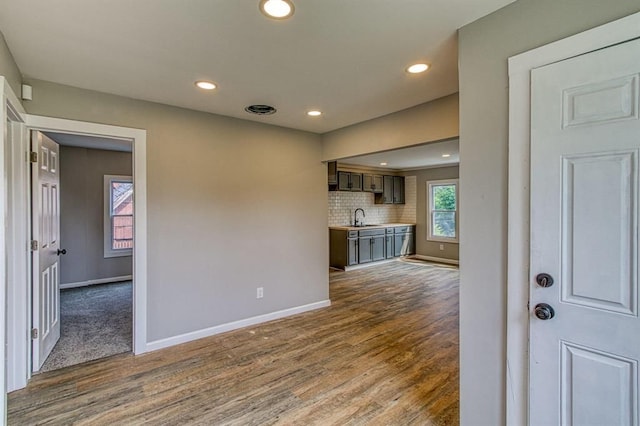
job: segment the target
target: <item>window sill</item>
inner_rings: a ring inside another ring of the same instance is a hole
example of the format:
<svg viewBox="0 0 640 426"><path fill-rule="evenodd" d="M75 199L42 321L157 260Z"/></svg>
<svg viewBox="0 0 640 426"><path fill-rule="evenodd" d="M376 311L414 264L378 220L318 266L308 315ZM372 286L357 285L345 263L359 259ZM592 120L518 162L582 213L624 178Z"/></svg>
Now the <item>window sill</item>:
<svg viewBox="0 0 640 426"><path fill-rule="evenodd" d="M442 238L434 237L427 237L427 241L434 242L446 243L455 244L459 244L459 240L457 239Z"/></svg>
<svg viewBox="0 0 640 426"><path fill-rule="evenodd" d="M134 250L130 249L125 249L123 250L105 252L104 254L104 258L108 258L123 257L132 256Z"/></svg>

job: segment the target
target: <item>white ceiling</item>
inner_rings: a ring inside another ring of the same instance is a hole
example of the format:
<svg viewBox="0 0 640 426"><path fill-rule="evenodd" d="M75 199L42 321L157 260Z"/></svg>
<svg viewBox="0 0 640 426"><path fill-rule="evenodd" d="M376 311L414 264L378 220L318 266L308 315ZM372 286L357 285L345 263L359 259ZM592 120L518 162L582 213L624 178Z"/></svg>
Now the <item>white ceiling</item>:
<svg viewBox="0 0 640 426"><path fill-rule="evenodd" d="M511 2L512 0L295 0L295 15L286 21L270 20L258 11L258 0L105 0L3 0L0 4L0 28L24 76L135 98L321 133L390 113L453 93L458 91L456 29ZM275 115L264 117L252 116L244 112L244 107L255 103L272 105L279 110ZM433 67L423 75L409 75L403 69L417 61L427 61ZM212 80L220 86L214 92L203 92L195 88L194 81L200 79ZM325 112L320 118L306 117L305 112L313 107Z"/></svg>
<svg viewBox="0 0 640 426"><path fill-rule="evenodd" d="M109 150L113 151L132 152L132 141L112 138L61 133L51 132L43 132L57 143L64 146L79 147L83 148Z"/></svg>
<svg viewBox="0 0 640 426"><path fill-rule="evenodd" d="M346 164L363 166L377 168L385 168L395 170L407 170L432 167L439 167L449 165L457 165L459 162L459 139L427 144L396 150L366 155L344 159L339 161L340 164ZM386 162L388 166L381 166L380 162ZM449 154L451 157L442 157L443 154Z"/></svg>

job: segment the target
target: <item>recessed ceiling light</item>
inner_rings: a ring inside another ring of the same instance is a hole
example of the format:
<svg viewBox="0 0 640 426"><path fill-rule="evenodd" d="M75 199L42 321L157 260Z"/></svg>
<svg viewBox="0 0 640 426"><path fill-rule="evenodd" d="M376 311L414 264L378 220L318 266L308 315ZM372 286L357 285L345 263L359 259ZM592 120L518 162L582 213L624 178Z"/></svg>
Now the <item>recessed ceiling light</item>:
<svg viewBox="0 0 640 426"><path fill-rule="evenodd" d="M407 68L407 72L414 74L421 73L429 69L429 65L424 63L418 63L413 65L412 65Z"/></svg>
<svg viewBox="0 0 640 426"><path fill-rule="evenodd" d="M217 86L213 82L207 81L198 81L194 83L198 87L205 90L212 90L216 88Z"/></svg>
<svg viewBox="0 0 640 426"><path fill-rule="evenodd" d="M259 4L259 8L261 12L270 18L277 19L286 19L293 15L295 9L293 3L289 0L261 0Z"/></svg>
<svg viewBox="0 0 640 426"><path fill-rule="evenodd" d="M322 112L318 110L311 110L307 112L307 115L314 117L316 117L322 115Z"/></svg>
<svg viewBox="0 0 640 426"><path fill-rule="evenodd" d="M452 155L450 154L442 154L442 157L444 158L448 158Z"/></svg>
<svg viewBox="0 0 640 426"><path fill-rule="evenodd" d="M386 162L381 162L380 165L383 166L387 166L388 163Z"/></svg>

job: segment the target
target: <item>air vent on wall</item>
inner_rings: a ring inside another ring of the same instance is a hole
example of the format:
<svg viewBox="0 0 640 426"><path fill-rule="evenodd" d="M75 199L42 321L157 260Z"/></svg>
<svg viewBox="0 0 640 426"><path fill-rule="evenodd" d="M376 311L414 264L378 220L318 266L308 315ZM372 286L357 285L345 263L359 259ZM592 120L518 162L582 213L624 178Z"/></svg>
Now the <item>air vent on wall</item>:
<svg viewBox="0 0 640 426"><path fill-rule="evenodd" d="M269 115L273 114L277 111L274 107L267 105L250 105L245 108L245 111L252 114L261 115Z"/></svg>

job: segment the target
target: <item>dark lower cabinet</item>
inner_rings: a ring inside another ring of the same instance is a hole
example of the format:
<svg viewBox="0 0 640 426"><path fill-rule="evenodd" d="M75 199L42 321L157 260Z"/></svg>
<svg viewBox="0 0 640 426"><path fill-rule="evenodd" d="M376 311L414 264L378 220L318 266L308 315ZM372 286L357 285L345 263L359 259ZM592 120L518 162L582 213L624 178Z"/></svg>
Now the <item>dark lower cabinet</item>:
<svg viewBox="0 0 640 426"><path fill-rule="evenodd" d="M350 266L375 262L402 256L415 254L415 226L396 226L394 227L374 227L357 230L341 229L330 229L330 267L345 269Z"/></svg>
<svg viewBox="0 0 640 426"><path fill-rule="evenodd" d="M330 266L336 268L343 269L348 266L356 265L359 263L358 248L359 244L358 237L358 231L329 229L330 245Z"/></svg>
<svg viewBox="0 0 640 426"><path fill-rule="evenodd" d="M371 236L366 238L360 238L358 242L358 247L359 263L367 263L372 261L371 250Z"/></svg>
<svg viewBox="0 0 640 426"><path fill-rule="evenodd" d="M394 232L394 257L405 256L415 254L415 239L413 227L409 226L405 226L401 227L395 227Z"/></svg>
<svg viewBox="0 0 640 426"><path fill-rule="evenodd" d="M385 259L385 228L377 228L375 229L370 229L359 231L359 247L358 251L360 264L369 262L382 260Z"/></svg>
<svg viewBox="0 0 640 426"><path fill-rule="evenodd" d="M383 235L372 238L371 250L372 254L372 261L377 261L385 259L385 236Z"/></svg>
<svg viewBox="0 0 640 426"><path fill-rule="evenodd" d="M394 249L394 235L392 234L387 234L385 237L385 254L387 259L393 258L395 256Z"/></svg>
<svg viewBox="0 0 640 426"><path fill-rule="evenodd" d="M348 243L347 252L348 252L347 259L348 257L347 265L351 266L359 263L358 252L358 238L348 238Z"/></svg>

